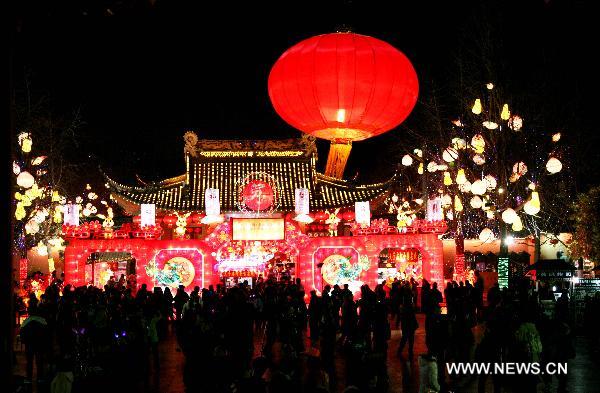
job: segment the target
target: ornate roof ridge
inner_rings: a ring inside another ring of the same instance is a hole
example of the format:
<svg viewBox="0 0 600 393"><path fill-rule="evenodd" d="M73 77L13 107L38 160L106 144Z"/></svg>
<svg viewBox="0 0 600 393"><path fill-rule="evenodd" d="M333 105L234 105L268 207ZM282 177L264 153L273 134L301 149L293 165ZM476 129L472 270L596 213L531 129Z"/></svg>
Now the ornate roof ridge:
<svg viewBox="0 0 600 393"><path fill-rule="evenodd" d="M203 155L202 152L219 151L225 152L254 151L296 151L301 152L303 156L309 156L317 153L316 147L315 138L311 136L304 134L299 138L275 139L249 139L245 140L229 139L199 139L196 133L192 131L187 131L183 137L185 144L184 149L184 153L194 157Z"/></svg>
<svg viewBox="0 0 600 393"><path fill-rule="evenodd" d="M319 172L315 172L317 176L317 181L328 183L335 186L342 187L357 189L365 189L380 188L385 187L396 180L397 172L395 172L391 178L383 182L366 184L355 184L347 180L335 178L324 174Z"/></svg>

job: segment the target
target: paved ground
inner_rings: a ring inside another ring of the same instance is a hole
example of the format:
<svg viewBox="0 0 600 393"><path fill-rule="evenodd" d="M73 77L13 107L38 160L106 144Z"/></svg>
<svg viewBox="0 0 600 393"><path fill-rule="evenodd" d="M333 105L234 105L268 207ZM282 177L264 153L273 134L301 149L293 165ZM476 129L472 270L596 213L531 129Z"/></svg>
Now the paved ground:
<svg viewBox="0 0 600 393"><path fill-rule="evenodd" d="M161 369L159 373L150 372L149 386L132 386L125 390L121 390L118 386L124 386L122 381L108 381L102 378L94 382L94 387L105 386L107 390L103 389L97 391L125 391L129 393L150 391L160 393L185 393L182 375L183 364L185 360L183 354L177 350L174 334L170 333L165 341L160 344ZM419 371L417 361L418 354L426 352L423 315L418 315L420 328L416 331L415 344L415 357L412 361L405 358L399 358L396 354L400 339L400 330L392 330L388 356L388 370L390 381L390 392L418 392ZM570 392L600 392L600 365L598 361L598 353L592 353L592 346L587 339L580 337L577 341L577 358L569 362L568 387ZM459 381L451 388L453 392L477 393L477 378L466 378ZM25 358L21 347L17 345L17 365L15 375L25 375ZM338 356L336 366L339 383L338 392L343 389L344 360ZM46 390L34 384L32 392L44 393ZM259 354L261 345L260 338L256 338L256 354ZM556 378L548 391L556 392ZM486 392L493 391L490 378L487 385ZM474 328L475 338L479 337L479 328ZM538 384L538 392L544 392L543 385ZM511 390L502 390L507 392Z"/></svg>

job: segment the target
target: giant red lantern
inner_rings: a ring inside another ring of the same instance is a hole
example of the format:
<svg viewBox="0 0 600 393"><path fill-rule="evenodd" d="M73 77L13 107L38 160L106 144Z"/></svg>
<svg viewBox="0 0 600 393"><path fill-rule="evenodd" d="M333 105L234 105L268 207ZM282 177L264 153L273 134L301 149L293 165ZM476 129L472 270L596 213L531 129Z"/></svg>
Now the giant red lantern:
<svg viewBox="0 0 600 393"><path fill-rule="evenodd" d="M326 168L327 175L341 178L351 147L351 142L363 140L389 131L406 119L416 103L418 92L418 80L415 70L406 56L388 43L372 37L351 33L332 33L309 38L288 49L277 61L270 72L268 83L269 96L275 110L287 123L308 134L332 141Z"/></svg>

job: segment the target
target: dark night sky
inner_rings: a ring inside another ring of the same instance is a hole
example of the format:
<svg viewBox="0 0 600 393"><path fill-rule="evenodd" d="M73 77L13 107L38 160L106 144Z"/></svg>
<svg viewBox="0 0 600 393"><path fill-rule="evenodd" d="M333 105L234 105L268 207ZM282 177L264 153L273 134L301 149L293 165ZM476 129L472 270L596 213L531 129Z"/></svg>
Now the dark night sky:
<svg viewBox="0 0 600 393"><path fill-rule="evenodd" d="M494 2L404 1L354 1L349 8L343 1L280 1L275 5L268 2L190 2L157 0L152 8L148 2L83 1L47 1L42 9L37 3L22 2L22 22L15 46L15 79L19 86L24 66L32 71L32 88L49 94L54 109L62 114L80 106L86 125L80 130L81 154L95 154L104 168L120 180L132 183L135 173L150 181L183 173L182 131L190 128L205 138L274 138L300 135L279 118L272 108L267 93L267 79L270 68L281 53L300 40L316 34L333 32L340 23L349 23L355 32L372 35L392 43L411 59L422 82L422 97L428 94L429 80L442 82L448 78L454 56L469 46L460 38L481 12L481 3L496 3L497 10L489 11L502 43L502 77L506 83L535 91L542 75L545 79L544 93L549 108L563 108L564 114L556 112L556 125L567 130L579 156L590 152L590 142L599 140L592 130L585 99L592 89L589 83L593 78L588 51L597 45L591 46L591 13L586 2L530 0ZM370 170L377 167L372 158L375 152L404 135L401 127L387 135L355 144L346 174L351 177L359 167L361 178L375 181L388 174L385 170L369 177ZM579 176L583 186L599 180L598 176ZM325 162L326 144L322 144L321 166ZM114 12L113 16L107 15L107 6Z"/></svg>

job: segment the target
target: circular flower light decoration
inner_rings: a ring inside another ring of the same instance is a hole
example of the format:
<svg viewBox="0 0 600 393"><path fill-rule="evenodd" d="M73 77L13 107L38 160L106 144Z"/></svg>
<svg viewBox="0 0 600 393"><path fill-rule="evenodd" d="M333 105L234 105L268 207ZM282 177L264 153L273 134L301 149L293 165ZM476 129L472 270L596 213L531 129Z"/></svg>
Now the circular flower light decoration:
<svg viewBox="0 0 600 393"><path fill-rule="evenodd" d="M522 128L523 124L523 120L520 116L516 115L514 115L509 118L508 123L509 128L510 128L515 131L520 131Z"/></svg>
<svg viewBox="0 0 600 393"><path fill-rule="evenodd" d="M551 157L548 161L546 165L546 168L549 173L554 174L559 173L562 169L562 163L557 158L553 157Z"/></svg>

